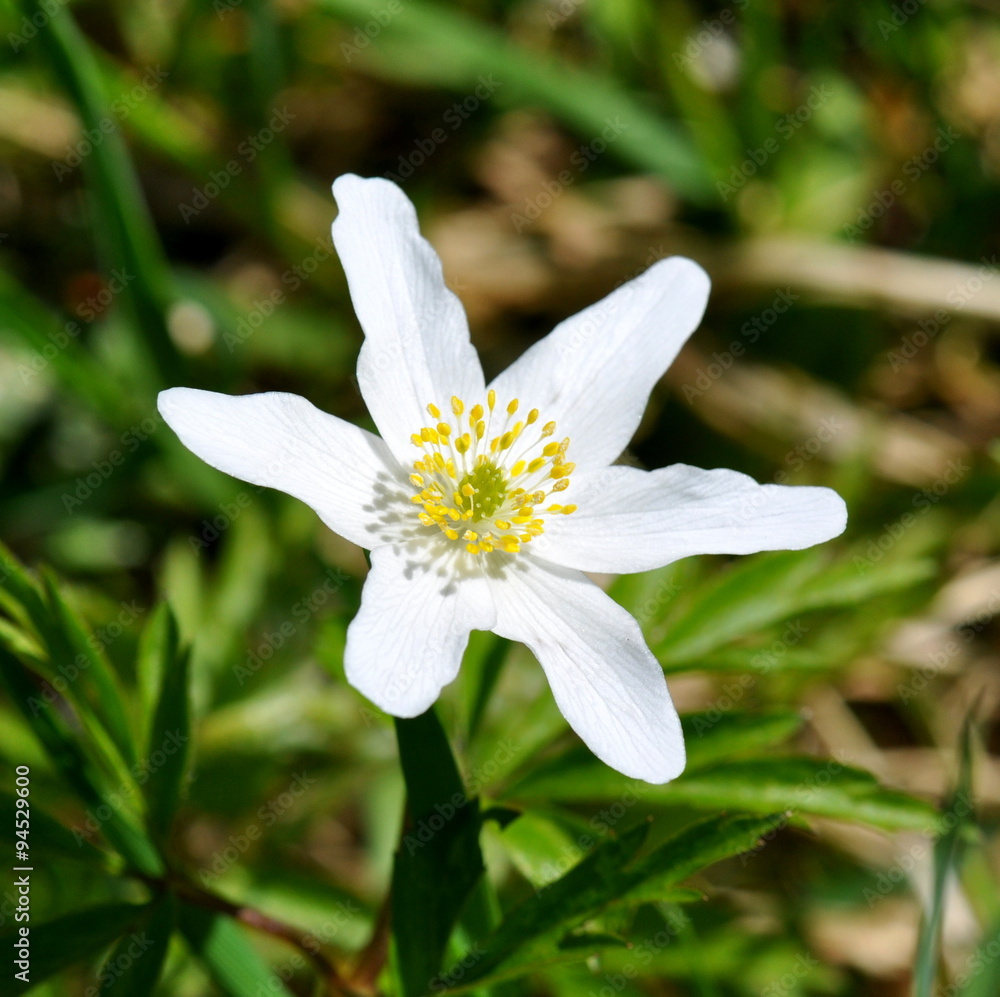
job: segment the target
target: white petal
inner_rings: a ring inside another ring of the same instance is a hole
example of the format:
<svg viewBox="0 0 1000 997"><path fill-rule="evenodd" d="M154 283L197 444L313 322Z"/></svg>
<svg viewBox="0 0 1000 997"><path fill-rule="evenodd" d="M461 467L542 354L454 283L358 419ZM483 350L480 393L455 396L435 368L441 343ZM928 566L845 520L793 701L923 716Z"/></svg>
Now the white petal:
<svg viewBox="0 0 1000 997"><path fill-rule="evenodd" d="M431 403L448 412L453 394L471 405L482 399L485 385L479 359L470 341L466 318L460 301L445 285L439 258L428 242L421 237L414 206L396 185L382 178L365 179L345 174L332 185L340 212L333 225L333 239L347 276L354 307L365 334L357 369L360 388L379 431L399 460L408 466L414 458L409 436L432 423L425 406Z"/></svg>
<svg viewBox="0 0 1000 997"><path fill-rule="evenodd" d="M344 669L349 682L384 711L399 717L415 717L431 707L442 689L456 677L471 629L491 630L496 618L490 592L479 565L461 549L440 542L384 546L371 553L372 568L363 588L361 609L348 627Z"/></svg>
<svg viewBox="0 0 1000 997"><path fill-rule="evenodd" d="M275 488L306 502L333 531L367 549L399 538L409 523L399 518L406 512L405 477L385 444L376 436L319 409L298 395L275 392L236 396L189 388L173 388L158 394L158 409L185 446L213 467L255 485Z"/></svg>
<svg viewBox="0 0 1000 997"><path fill-rule="evenodd" d="M543 562L523 554L512 556L492 554L489 574L498 616L495 633L525 643L537 657L547 675L556 703L574 730L602 761L624 774L653 783L663 783L680 775L686 759L679 719L669 694L663 671L648 648L636 620L582 574Z"/></svg>
<svg viewBox="0 0 1000 997"><path fill-rule="evenodd" d="M836 492L824 487L761 485L746 475L730 470L705 470L680 464L648 472L618 465L585 475L574 475L570 490L563 494L579 507L573 514L547 517L545 533L532 543L546 559L581 570L628 574L648 570L694 554L745 554L769 550L800 550L828 540L844 531L847 515L845 503Z"/></svg>
<svg viewBox="0 0 1000 997"><path fill-rule="evenodd" d="M657 262L638 278L628 282L597 303L561 323L545 338L533 346L492 383L500 401L520 397L523 409L539 408L540 422L557 421L557 438L571 437L568 459L582 469L608 466L622 453L638 426L654 384L662 376L701 319L708 298L709 280L702 268L688 259L676 257Z"/></svg>

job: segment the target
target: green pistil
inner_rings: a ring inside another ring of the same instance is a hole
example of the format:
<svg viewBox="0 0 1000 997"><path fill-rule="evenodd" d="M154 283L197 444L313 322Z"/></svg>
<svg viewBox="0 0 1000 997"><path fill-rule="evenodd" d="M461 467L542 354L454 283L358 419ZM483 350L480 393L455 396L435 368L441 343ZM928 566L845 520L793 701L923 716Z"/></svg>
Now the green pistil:
<svg viewBox="0 0 1000 997"><path fill-rule="evenodd" d="M465 498L465 503L471 503L475 519L482 519L490 516L503 505L507 494L507 483L505 473L494 465L492 461L486 461L465 475L459 483L458 492L464 495L466 484L476 490L473 496Z"/></svg>

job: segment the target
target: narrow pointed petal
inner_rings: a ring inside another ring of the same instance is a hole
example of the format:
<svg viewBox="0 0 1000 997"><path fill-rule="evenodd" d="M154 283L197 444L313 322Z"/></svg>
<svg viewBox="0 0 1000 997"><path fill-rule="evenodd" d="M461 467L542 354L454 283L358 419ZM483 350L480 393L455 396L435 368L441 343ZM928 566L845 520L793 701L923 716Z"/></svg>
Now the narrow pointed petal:
<svg viewBox="0 0 1000 997"><path fill-rule="evenodd" d="M345 174L332 185L340 212L333 225L333 238L348 279L353 304L365 334L357 369L360 388L380 433L401 462L408 465L413 459L410 435L433 423L425 408L430 402L447 412L453 394L474 405L485 393L481 364L470 340L466 317L459 299L446 287L439 258L428 242L420 235L416 213L410 201L396 185L382 178L367 179Z"/></svg>
<svg viewBox="0 0 1000 997"><path fill-rule="evenodd" d="M839 536L846 526L847 512L844 501L831 488L760 484L744 474L726 469L707 470L679 464L650 472L618 465L586 475L575 476L567 495L579 508L569 516L550 516L543 536L538 539L539 551L546 559L568 567L597 572L626 573L645 571L694 554L746 554L762 551L803 549Z"/></svg>
<svg viewBox="0 0 1000 997"><path fill-rule="evenodd" d="M300 396L276 392L236 396L189 388L173 388L159 393L158 409L184 445L211 466L251 484L278 489L307 503L333 531L361 546L371 548L398 538L406 525L396 523L394 509L403 507L401 501L388 502L385 496L403 492L402 472L386 445L378 437L321 410Z"/></svg>
<svg viewBox="0 0 1000 997"><path fill-rule="evenodd" d="M371 570L363 588L361 609L348 628L344 667L348 681L383 711L398 717L414 717L426 711L438 697L442 688L456 677L472 629L491 630L496 620L491 594L480 569L465 552L458 553L440 543L435 551L427 551L427 541L421 546L414 544L386 546L371 552Z"/></svg>
<svg viewBox="0 0 1000 997"><path fill-rule="evenodd" d="M701 267L686 258L676 257L658 262L641 275L559 325L491 383L501 401L518 396L526 409L538 408L542 421L555 420L558 438L571 438L569 457L580 469L604 467L612 463L625 449L638 426L654 384L663 375L703 316L709 290L709 279Z"/></svg>
<svg viewBox="0 0 1000 997"><path fill-rule="evenodd" d="M582 574L521 555L511 558L493 554L497 564L488 571L497 611L496 634L525 643L540 661L562 714L593 753L610 766L628 776L660 784L678 776L685 766L685 752L679 719L669 694L663 671L648 648L636 620Z"/></svg>

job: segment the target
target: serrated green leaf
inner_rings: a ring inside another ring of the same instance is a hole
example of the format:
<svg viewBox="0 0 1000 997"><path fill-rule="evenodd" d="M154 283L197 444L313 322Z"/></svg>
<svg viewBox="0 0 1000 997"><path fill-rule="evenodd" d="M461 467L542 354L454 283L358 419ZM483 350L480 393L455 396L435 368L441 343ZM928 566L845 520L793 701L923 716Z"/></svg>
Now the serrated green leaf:
<svg viewBox="0 0 1000 997"><path fill-rule="evenodd" d="M149 997L153 994L163 969L176 919L176 900L168 893L150 905L131 933L121 939L101 968L97 978L102 988L113 992L116 997Z"/></svg>
<svg viewBox="0 0 1000 997"><path fill-rule="evenodd" d="M408 821L394 861L392 887L392 926L403 993L410 997L424 994L441 967L442 956L461 909L485 869L479 845L480 819L477 799L468 799L445 734L433 709L414 719L396 719L397 738L407 793Z"/></svg>
<svg viewBox="0 0 1000 997"><path fill-rule="evenodd" d="M593 759L578 755L574 765L551 765L531 773L503 794L504 801L524 806L537 802L582 803L620 799L625 792L635 792L645 803L670 806L683 805L714 811L741 811L759 814L787 811L871 824L891 830L931 830L938 824L935 811L929 804L903 793L882 787L870 773L843 765L835 760L793 757L727 761L686 773L670 784L655 786L627 779Z"/></svg>
<svg viewBox="0 0 1000 997"><path fill-rule="evenodd" d="M259 955L248 939L243 928L226 915L181 902L178 911L179 926L191 949L218 986L231 997L257 997L261 994L292 996L290 992Z"/></svg>
<svg viewBox="0 0 1000 997"><path fill-rule="evenodd" d="M137 759L134 738L125 704L125 696L118 678L106 656L74 609L65 600L51 571L43 569L41 573L45 596L51 612L53 624L61 630L75 661L93 684L99 709L98 713L127 765L134 765Z"/></svg>
<svg viewBox="0 0 1000 997"><path fill-rule="evenodd" d="M14 705L18 708L49 755L57 771L88 806L95 810L106 809L109 814L100 827L104 837L134 867L149 876L160 876L163 871L162 861L156 849L142 831L132 823L121 807L111 805L108 801L114 798L102 775L82 749L78 739L68 728L64 719L40 694L27 669L4 648L0 646L0 675L10 691Z"/></svg>
<svg viewBox="0 0 1000 997"><path fill-rule="evenodd" d="M696 665L731 641L751 635L801 613L853 605L877 595L910 587L928 578L934 566L926 560L879 563L867 573L859 573L848 555L831 565L828 553L818 549L762 554L741 561L719 576L713 576L686 596L683 606L652 637L652 645L669 670L678 670L683 665Z"/></svg>
<svg viewBox="0 0 1000 997"><path fill-rule="evenodd" d="M784 743L802 728L804 720L796 711L776 711L757 713L711 710L686 715L681 718L687 753L687 773L723 759L729 758L756 748L768 748Z"/></svg>
<svg viewBox="0 0 1000 997"><path fill-rule="evenodd" d="M30 928L30 973L28 982L11 978L9 961L5 969L10 988L6 993L16 997L72 965L94 956L121 936L132 931L147 909L145 905L123 904L109 904L66 915L41 925L32 924ZM13 953L18 924L0 933L0 943L5 953Z"/></svg>
<svg viewBox="0 0 1000 997"><path fill-rule="evenodd" d="M709 818L684 830L646 856L638 857L649 827L643 823L619 836L606 839L563 877L525 901L508 914L486 942L473 965L460 971L460 964L449 970L445 977L462 980L455 992L519 975L554 961L564 961L572 952L584 959L589 953L586 945L578 949L562 944L568 931L611 904L660 900L670 897L680 881L723 859L752 848L773 825L774 817L738 817Z"/></svg>
<svg viewBox="0 0 1000 997"><path fill-rule="evenodd" d="M177 650L175 635L173 642L168 641L167 649L175 653L173 659L165 662L165 667L160 676L161 684L157 703L151 724L146 756L149 762L149 777L144 787L147 804L149 826L154 834L162 839L167 836L183 791L191 734L190 654L185 650ZM176 636L176 625L171 629ZM158 756L163 760L157 764Z"/></svg>

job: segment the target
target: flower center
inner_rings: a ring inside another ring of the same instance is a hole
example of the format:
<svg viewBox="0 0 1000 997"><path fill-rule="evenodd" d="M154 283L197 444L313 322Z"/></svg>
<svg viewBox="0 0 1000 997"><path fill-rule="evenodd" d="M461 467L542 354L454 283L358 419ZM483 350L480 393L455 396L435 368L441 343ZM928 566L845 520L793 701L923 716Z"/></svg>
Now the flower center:
<svg viewBox="0 0 1000 997"><path fill-rule="evenodd" d="M506 406L505 416L496 411L496 391L489 390L486 408L478 404L467 410L464 401L454 396L450 402L455 424L443 421L439 407L428 403L427 410L435 422L411 436L412 443L424 453L414 464L410 480L419 490L410 500L422 510L417 514L422 524L440 529L449 540L464 543L470 553L479 555L499 550L512 554L544 532L545 516L574 513L576 505L545 504L549 497L568 488L574 464L566 460L570 439L559 442L549 439L555 435L555 421L533 430L540 413L534 408L522 419L516 419L520 400L514 399Z"/></svg>

